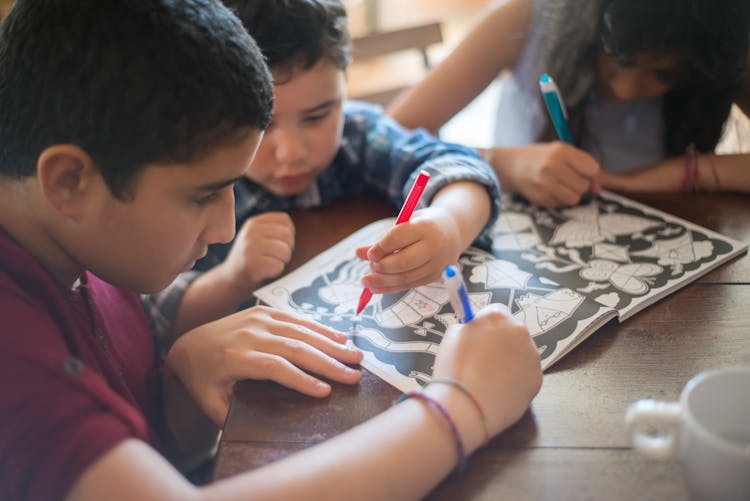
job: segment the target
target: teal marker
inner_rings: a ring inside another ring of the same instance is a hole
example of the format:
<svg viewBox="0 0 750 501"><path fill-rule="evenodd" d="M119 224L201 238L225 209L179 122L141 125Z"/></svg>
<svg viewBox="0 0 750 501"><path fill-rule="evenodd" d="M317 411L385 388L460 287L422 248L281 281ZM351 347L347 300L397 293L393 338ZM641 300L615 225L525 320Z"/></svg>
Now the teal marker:
<svg viewBox="0 0 750 501"><path fill-rule="evenodd" d="M549 113L555 129L560 140L568 143L572 143L572 137L568 125L568 117L566 109L558 88L551 76L545 73L540 76L539 83L547 109Z"/></svg>

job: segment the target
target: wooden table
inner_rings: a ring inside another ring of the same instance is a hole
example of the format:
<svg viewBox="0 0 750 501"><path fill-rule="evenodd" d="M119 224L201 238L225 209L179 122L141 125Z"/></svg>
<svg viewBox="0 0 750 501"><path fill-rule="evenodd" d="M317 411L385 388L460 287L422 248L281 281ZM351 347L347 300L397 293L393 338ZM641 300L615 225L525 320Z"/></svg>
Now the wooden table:
<svg viewBox="0 0 750 501"><path fill-rule="evenodd" d="M750 365L750 258L744 255L687 286L621 324L611 321L546 372L543 387L530 409L518 423L472 457L466 474L447 479L432 492L429 499L454 500L458 499L657 500L685 499L687 494L678 463L646 460L631 449L624 431L623 418L627 405L641 398L676 400L684 384L699 371L730 365ZM215 463L214 480L260 466L327 439L390 407L398 391L366 371L360 386L335 385L331 398L321 400L305 397L271 383L245 382L238 385ZM750 240L750 198L741 195L664 194L635 197L639 201L742 241ZM297 214L298 242L292 268L371 220L394 215L394 210L372 200L348 200L332 208Z"/></svg>

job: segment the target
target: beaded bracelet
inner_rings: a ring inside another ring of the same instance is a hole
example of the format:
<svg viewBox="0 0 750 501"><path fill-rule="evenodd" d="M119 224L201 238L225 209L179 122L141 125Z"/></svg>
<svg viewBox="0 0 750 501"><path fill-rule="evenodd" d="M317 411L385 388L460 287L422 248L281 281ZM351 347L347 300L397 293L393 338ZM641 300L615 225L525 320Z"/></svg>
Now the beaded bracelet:
<svg viewBox="0 0 750 501"><path fill-rule="evenodd" d="M686 150L685 157L685 162L682 185L683 192L688 192L695 191L696 189L698 174L698 166L696 157L694 144L690 144Z"/></svg>
<svg viewBox="0 0 750 501"><path fill-rule="evenodd" d="M449 428L453 436L458 455L458 463L455 469L455 473L462 473L465 469L468 460L462 439L455 423L444 406L436 399L421 391L411 391L400 396L394 403L397 404L407 399L412 398L420 399L429 405L433 409L434 409L442 416Z"/></svg>
<svg viewBox="0 0 750 501"><path fill-rule="evenodd" d="M696 154L694 145L692 144L686 149L684 171L683 175L682 188L684 192L698 191L699 185L699 170L698 157ZM715 155L709 153L707 156L715 184L714 190L717 191L721 189L718 173L715 163Z"/></svg>
<svg viewBox="0 0 750 501"><path fill-rule="evenodd" d="M488 442L491 437L487 421L486 416L481 406L472 393L464 386L460 383L452 379L444 377L436 377L431 379L422 387L425 388L431 384L444 384L449 385L455 388L465 395L470 400L477 410L480 416L484 432L485 438L483 444Z"/></svg>
<svg viewBox="0 0 750 501"><path fill-rule="evenodd" d="M709 160L711 171L712 171L715 183L715 190L718 191L721 189L720 182L715 162L715 155L711 154L709 156Z"/></svg>

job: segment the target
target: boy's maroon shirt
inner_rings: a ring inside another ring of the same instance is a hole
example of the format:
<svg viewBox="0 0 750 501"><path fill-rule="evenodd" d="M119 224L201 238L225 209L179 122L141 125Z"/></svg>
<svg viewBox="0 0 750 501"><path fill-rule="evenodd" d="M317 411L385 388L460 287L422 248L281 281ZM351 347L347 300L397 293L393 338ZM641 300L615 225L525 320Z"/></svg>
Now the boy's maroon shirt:
<svg viewBox="0 0 750 501"><path fill-rule="evenodd" d="M138 295L115 287L88 273L82 277L81 286L71 291L59 283L34 256L16 242L0 226L0 499L62 499L87 466L125 439L134 438L156 445L156 429L160 427L158 363L149 326Z"/></svg>

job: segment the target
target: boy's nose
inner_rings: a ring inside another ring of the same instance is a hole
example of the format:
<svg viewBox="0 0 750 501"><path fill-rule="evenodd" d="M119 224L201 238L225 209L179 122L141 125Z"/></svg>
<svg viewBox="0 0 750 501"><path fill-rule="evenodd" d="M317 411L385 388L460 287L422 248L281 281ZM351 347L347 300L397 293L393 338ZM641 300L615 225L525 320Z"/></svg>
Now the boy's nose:
<svg viewBox="0 0 750 501"><path fill-rule="evenodd" d="M276 160L281 163L293 163L300 160L306 156L307 148L305 142L304 134L299 130L290 126L289 128L279 128L273 131L273 136L274 152Z"/></svg>
<svg viewBox="0 0 750 501"><path fill-rule="evenodd" d="M221 193L219 201L214 206L211 212L209 221L204 233L204 239L207 244L231 242L234 237L235 233L234 191L230 185L225 191Z"/></svg>

